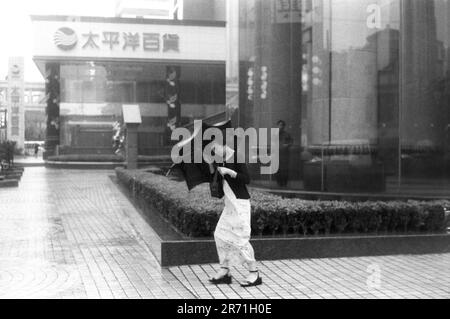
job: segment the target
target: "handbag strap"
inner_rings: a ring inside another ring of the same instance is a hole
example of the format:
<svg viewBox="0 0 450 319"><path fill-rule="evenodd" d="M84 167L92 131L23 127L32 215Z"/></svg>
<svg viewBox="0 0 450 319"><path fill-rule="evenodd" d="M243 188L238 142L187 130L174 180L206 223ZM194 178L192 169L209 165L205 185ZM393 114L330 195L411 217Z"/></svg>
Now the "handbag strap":
<svg viewBox="0 0 450 319"><path fill-rule="evenodd" d="M216 183L218 179L218 170L216 167L215 170L213 177L213 183Z"/></svg>
<svg viewBox="0 0 450 319"><path fill-rule="evenodd" d="M219 178L218 168L219 166L220 165L216 164L215 163L214 168L213 183L216 183ZM222 165L223 168L225 166L223 162Z"/></svg>

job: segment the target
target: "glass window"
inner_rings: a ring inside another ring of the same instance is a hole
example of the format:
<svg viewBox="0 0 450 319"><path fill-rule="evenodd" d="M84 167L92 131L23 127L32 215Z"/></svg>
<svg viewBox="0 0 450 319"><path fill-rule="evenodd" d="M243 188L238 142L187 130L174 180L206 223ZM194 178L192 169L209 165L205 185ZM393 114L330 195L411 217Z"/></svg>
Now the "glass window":
<svg viewBox="0 0 450 319"><path fill-rule="evenodd" d="M450 161L450 110L449 106L450 88L449 84L450 66L450 0L431 0L429 1L403 1L403 11L401 51L401 85L402 85L400 122L401 146L401 174L399 191L403 192L412 188L434 195L449 195Z"/></svg>
<svg viewBox="0 0 450 319"><path fill-rule="evenodd" d="M139 154L153 154L160 152L166 142L164 136L167 126L168 110L165 93L167 65L159 63L125 63L87 62L85 63L70 63L61 65L60 139L63 151L78 152L112 152L111 141L113 123L121 119L122 109L122 104L139 104L143 121L139 129ZM195 119L201 119L225 111L225 65L200 64L196 63L176 66L179 71L179 95L181 106L181 118L180 125L188 125Z"/></svg>
<svg viewBox="0 0 450 319"><path fill-rule="evenodd" d="M323 114L326 120L322 122L323 138L321 148L324 171L322 190L333 192L384 192L387 182L391 181L395 182L398 175L397 169L398 139L399 86L398 82L399 70L399 46L400 12L399 1L347 0L332 0L323 9L329 20L328 40L329 48L325 72L328 73L328 92L325 102ZM319 119L313 117L309 124L314 125Z"/></svg>
<svg viewBox="0 0 450 319"><path fill-rule="evenodd" d="M450 195L450 99L450 29L450 0L357 0L291 0L285 1L253 0L239 2L239 45L236 49L239 55L239 126L261 128L282 127L279 172L272 176L261 176L256 166L252 171L254 182L269 187L342 193L406 193Z"/></svg>

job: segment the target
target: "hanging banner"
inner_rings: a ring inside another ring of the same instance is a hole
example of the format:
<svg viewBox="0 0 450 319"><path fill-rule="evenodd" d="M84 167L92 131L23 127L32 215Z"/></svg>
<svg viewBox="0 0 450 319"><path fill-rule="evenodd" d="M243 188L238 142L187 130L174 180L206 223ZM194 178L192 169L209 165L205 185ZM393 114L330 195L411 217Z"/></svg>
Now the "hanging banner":
<svg viewBox="0 0 450 319"><path fill-rule="evenodd" d="M8 117L6 120L8 124L7 129L8 130L7 134L8 138L16 142L19 149L24 147L25 124L24 99L25 92L24 75L24 57L9 57L8 79L7 112Z"/></svg>

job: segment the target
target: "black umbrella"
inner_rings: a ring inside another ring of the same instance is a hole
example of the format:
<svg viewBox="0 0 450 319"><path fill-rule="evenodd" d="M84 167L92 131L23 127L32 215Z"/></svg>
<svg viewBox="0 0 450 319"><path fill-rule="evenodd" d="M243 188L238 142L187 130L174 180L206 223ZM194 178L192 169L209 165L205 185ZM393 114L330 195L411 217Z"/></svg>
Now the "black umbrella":
<svg viewBox="0 0 450 319"><path fill-rule="evenodd" d="M203 133L209 128L217 128L223 131L231 127L231 120L226 121L210 125L203 122L201 129L194 130L193 134L187 139L179 142L177 145L181 150L183 146L190 142L191 146L190 163L181 162L177 164L173 164L168 173L166 174L169 175L173 170L177 169L181 171L184 178L186 182L188 189L191 190L195 187L201 184L210 182L210 177L209 164L204 161L203 156L200 163L194 163L194 155L195 151L201 151L203 155L204 148L212 141L202 139L202 150L195 150L194 139L199 133L203 138Z"/></svg>

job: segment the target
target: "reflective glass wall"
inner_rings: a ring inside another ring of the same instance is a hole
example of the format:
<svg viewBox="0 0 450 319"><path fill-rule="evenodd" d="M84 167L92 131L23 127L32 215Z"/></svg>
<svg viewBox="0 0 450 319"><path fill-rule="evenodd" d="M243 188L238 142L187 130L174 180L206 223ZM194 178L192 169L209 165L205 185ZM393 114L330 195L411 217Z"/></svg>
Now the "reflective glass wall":
<svg viewBox="0 0 450 319"><path fill-rule="evenodd" d="M401 187L413 191L427 189L429 195L434 196L442 188L449 190L449 184L444 182L450 177L450 99L450 0L415 1L403 1L402 22L401 96L400 130L401 166Z"/></svg>
<svg viewBox="0 0 450 319"><path fill-rule="evenodd" d="M176 68L180 85L179 97L181 106L181 117L179 125L188 125L195 119L207 118L225 112L225 65L191 63L180 65L168 65L160 63L115 63L91 61L90 62L61 64L60 69L61 78L59 128L60 133L59 148L60 153L86 153L90 154L105 153L112 153L112 129L114 121L122 121L122 104L139 104L142 118L142 123L139 128L139 155L153 155L170 154L166 136L168 119L168 107L166 103L165 88L168 68Z"/></svg>
<svg viewBox="0 0 450 319"><path fill-rule="evenodd" d="M438 196L450 196L450 105L449 101L450 87L450 0L248 0L239 2L239 45L235 48L239 53L239 125L245 127L267 128L280 126L283 130L280 136L280 171L272 176L260 176L257 164L252 167L254 184L277 188L297 189L316 192L347 193L398 193Z"/></svg>

